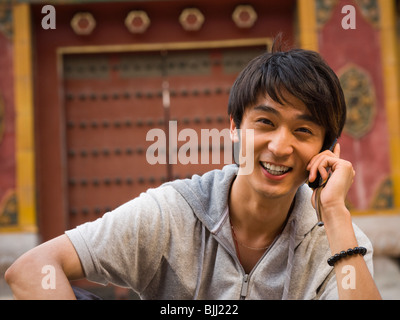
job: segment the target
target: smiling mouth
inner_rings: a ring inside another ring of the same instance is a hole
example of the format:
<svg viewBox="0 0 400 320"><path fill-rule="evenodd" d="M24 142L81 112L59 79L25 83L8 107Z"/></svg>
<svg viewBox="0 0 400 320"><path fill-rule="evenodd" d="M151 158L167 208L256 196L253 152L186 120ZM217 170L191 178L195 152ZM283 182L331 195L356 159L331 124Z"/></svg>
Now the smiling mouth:
<svg viewBox="0 0 400 320"><path fill-rule="evenodd" d="M269 173L276 176L282 175L292 170L292 168L290 167L274 165L267 162L260 162L261 166Z"/></svg>

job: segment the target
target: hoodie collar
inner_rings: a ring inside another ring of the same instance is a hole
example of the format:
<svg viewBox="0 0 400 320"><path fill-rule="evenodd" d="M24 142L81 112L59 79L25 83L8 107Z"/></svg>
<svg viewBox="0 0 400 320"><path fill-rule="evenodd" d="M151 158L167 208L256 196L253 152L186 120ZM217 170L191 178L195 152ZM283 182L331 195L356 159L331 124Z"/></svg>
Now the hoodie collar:
<svg viewBox="0 0 400 320"><path fill-rule="evenodd" d="M191 207L193 211L198 218L212 234L217 234L220 229L226 220L226 212L228 208L228 199L231 186L237 174L238 166L234 164L225 166L222 170L213 170L208 172L201 176L195 175L190 179L177 180L166 183L176 189L183 197ZM318 221L313 207L311 203L312 190L305 184L298 189L296 196L296 200L291 214L283 232L295 232L295 247L299 244L310 231L314 228ZM290 228L294 223L297 228Z"/></svg>

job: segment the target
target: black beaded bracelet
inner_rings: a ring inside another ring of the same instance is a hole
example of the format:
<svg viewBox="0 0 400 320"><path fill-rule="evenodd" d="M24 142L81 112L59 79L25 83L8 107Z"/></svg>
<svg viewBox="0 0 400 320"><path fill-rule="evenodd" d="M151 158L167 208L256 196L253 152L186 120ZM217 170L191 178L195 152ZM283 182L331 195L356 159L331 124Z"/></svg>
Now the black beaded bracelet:
<svg viewBox="0 0 400 320"><path fill-rule="evenodd" d="M329 266L334 266L334 264L342 258L343 258L347 256L351 256L356 254L360 254L363 256L366 254L367 250L365 247L356 247L352 249L350 248L346 251L341 251L341 252L330 257L327 261L327 262Z"/></svg>

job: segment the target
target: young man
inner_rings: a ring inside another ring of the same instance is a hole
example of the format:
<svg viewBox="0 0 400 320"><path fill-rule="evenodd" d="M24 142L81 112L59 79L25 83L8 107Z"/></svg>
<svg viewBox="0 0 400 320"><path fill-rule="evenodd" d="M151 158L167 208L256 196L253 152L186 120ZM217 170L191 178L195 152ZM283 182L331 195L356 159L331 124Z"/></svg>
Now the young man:
<svg viewBox="0 0 400 320"><path fill-rule="evenodd" d="M345 120L346 106L338 79L317 53L303 50L280 51L274 50L251 61L238 77L232 89L228 109L231 121L231 135L234 142L239 142L242 149L249 147L254 149L254 168L250 173L242 174L243 166L230 165L190 179L173 181L152 189L93 222L87 223L33 249L19 258L6 273L6 278L16 298L75 298L68 280L85 277L92 281L130 287L145 299L380 299L379 293L372 278L372 248L368 239L351 221L350 213L345 206L345 198L355 176L351 163L341 159L339 143L332 151L326 150L341 133ZM41 285L43 275L41 271L44 265L53 265L56 271L56 290L44 290ZM328 177L327 168L332 172L326 185L313 191L305 182L316 180L318 171L325 181ZM253 131L254 139L239 136L238 129ZM324 223L322 227L317 224L316 205ZM332 260L327 261L333 254L346 251Z"/></svg>

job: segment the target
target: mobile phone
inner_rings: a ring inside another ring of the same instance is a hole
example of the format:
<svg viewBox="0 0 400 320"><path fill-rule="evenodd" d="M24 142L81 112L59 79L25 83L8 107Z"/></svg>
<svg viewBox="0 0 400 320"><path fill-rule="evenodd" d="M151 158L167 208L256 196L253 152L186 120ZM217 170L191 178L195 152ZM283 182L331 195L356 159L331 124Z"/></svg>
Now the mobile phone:
<svg viewBox="0 0 400 320"><path fill-rule="evenodd" d="M324 182L323 180L322 182L322 178L319 171L317 171L317 175L316 179L312 182L308 182L309 187L313 189L315 189L321 186ZM337 142L337 137L332 144L329 149L331 152L334 149ZM326 181L325 182L326 184Z"/></svg>

